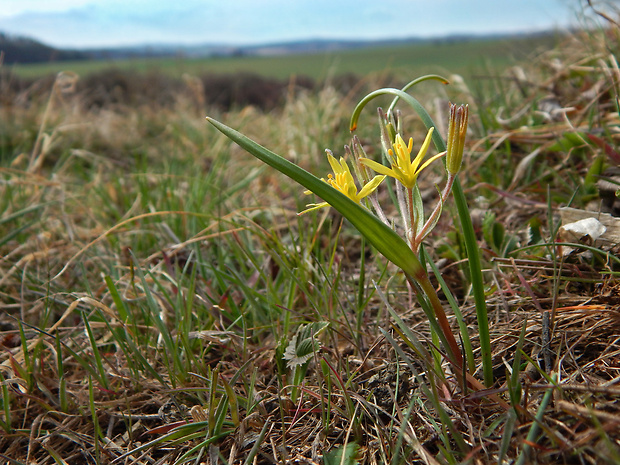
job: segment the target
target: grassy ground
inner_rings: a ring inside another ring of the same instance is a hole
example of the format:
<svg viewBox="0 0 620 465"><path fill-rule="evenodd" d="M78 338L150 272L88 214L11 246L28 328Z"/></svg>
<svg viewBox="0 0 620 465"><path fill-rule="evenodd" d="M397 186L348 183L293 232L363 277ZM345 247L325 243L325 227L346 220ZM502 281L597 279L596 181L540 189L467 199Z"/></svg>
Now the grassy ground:
<svg viewBox="0 0 620 465"><path fill-rule="evenodd" d="M482 390L459 385L402 275L366 245L346 221L330 209L298 217L308 201L301 188L255 160L204 122L205 112L322 177L329 170L322 150L327 146L341 156L354 103L328 85L317 92L292 93L282 107L267 113L250 106L229 111L204 107L191 82L167 106L85 105L72 73L62 74L45 93L31 87L13 95L4 92L0 115L0 306L0 457L11 464L154 463L619 463L620 288L615 250L585 243L568 255L558 243L559 206L600 209L597 176L618 164L618 56L620 32L612 23L606 33L577 34L554 50L484 81L454 80L450 87L426 82L414 91L444 129L446 99L470 104L470 133L461 181L469 203L481 254L491 337L494 385ZM451 200L424 248L455 296L474 349L474 379L482 379L477 325L462 235ZM379 152L375 118L370 110L361 116L359 135L370 156ZM420 185L423 199L432 199L443 173L427 171ZM417 340L438 346L430 366L418 357ZM422 134L420 122L406 111L403 124L419 145ZM458 325L446 300L450 323ZM305 344L307 358L297 350Z"/></svg>

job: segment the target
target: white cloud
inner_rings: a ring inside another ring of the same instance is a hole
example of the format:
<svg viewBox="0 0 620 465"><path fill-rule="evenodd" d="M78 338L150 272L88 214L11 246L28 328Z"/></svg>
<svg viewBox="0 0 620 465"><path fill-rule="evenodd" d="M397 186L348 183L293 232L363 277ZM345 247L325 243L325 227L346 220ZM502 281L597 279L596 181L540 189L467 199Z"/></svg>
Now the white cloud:
<svg viewBox="0 0 620 465"><path fill-rule="evenodd" d="M69 9L83 6L92 2L92 0L55 0L51 1L41 0L2 0L2 8L0 8L0 16L13 16L27 12L54 12L65 11Z"/></svg>
<svg viewBox="0 0 620 465"><path fill-rule="evenodd" d="M380 2L359 0L233 0L225 2L221 0L187 0L175 2L166 0L2 0L4 16L0 13L0 31L29 36L60 48L130 45L153 43L220 43L247 44L311 38L339 38L356 39L446 35L454 33L469 33L508 32L553 26L568 16L567 0L470 0L466 2L462 0L384 0ZM7 17L6 12L14 12L13 16Z"/></svg>

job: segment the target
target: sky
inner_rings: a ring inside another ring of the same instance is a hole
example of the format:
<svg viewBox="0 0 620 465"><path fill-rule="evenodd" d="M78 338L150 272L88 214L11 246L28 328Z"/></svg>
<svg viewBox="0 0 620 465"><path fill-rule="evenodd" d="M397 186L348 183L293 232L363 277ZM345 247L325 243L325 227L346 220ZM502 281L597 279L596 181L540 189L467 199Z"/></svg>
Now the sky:
<svg viewBox="0 0 620 465"><path fill-rule="evenodd" d="M527 32L549 29L562 29L576 23L577 13L583 0L301 0L22 0L2 0L0 8L0 31L14 35L26 36L59 48L87 48L167 44L190 45L214 44L249 45L308 39L376 39L443 36L462 33L475 34Z"/></svg>

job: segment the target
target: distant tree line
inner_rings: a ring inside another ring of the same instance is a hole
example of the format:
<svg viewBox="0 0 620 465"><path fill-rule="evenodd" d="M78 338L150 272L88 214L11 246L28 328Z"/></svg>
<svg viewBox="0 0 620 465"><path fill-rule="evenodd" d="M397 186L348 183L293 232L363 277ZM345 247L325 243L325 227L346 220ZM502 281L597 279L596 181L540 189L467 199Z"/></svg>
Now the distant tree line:
<svg viewBox="0 0 620 465"><path fill-rule="evenodd" d="M0 51L3 55L3 60L4 64L29 63L57 61L84 60L90 58L88 54L80 51L64 50L56 49L29 38L13 36L0 32Z"/></svg>

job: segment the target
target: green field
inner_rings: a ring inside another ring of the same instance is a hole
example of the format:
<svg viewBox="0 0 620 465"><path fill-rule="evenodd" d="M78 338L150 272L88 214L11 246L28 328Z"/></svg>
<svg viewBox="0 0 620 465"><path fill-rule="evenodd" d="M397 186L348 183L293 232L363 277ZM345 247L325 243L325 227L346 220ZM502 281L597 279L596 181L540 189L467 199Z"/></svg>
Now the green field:
<svg viewBox="0 0 620 465"><path fill-rule="evenodd" d="M542 37L528 37L504 39L476 39L452 42L438 42L388 47L376 47L328 53L263 57L226 57L199 59L167 58L141 58L118 61L61 62L27 65L15 65L12 69L19 76L31 78L62 71L73 71L83 76L110 67L140 71L160 71L179 78L184 73L199 75L207 73L225 73L248 72L276 78L285 79L292 75L305 75L319 80L330 76L348 73L363 75L380 72L391 73L397 76L409 76L430 73L457 73L468 77L488 67L499 69L516 61L520 61L536 51L554 48L558 39L551 35Z"/></svg>

